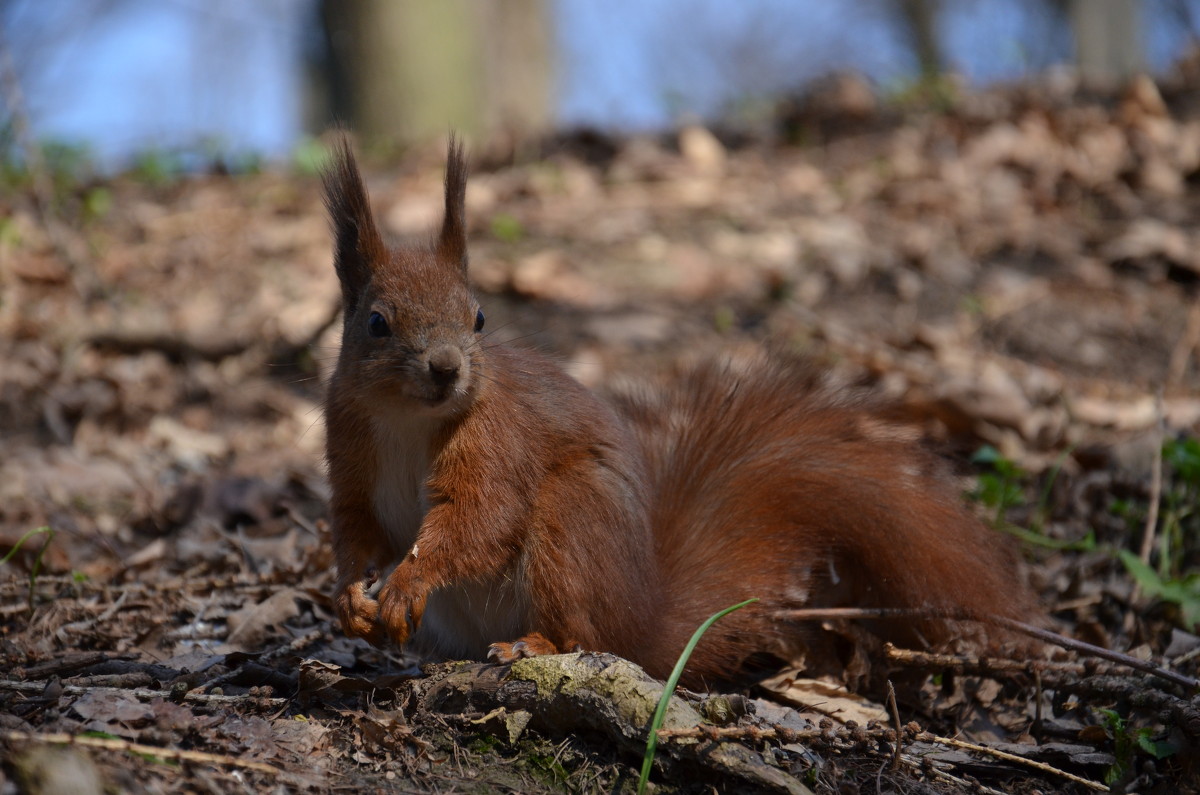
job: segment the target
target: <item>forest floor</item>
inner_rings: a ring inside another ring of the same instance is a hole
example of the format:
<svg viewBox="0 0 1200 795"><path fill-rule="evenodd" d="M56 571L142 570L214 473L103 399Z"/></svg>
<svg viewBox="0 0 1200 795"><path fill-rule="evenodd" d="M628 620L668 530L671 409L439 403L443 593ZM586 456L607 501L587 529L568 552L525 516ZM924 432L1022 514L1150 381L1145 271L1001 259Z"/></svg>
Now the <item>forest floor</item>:
<svg viewBox="0 0 1200 795"><path fill-rule="evenodd" d="M1048 84L882 105L852 79L834 80L780 111L765 133L721 137L696 127L656 139L574 134L505 158L477 152L468 198L473 276L494 334L549 351L588 386L700 353L771 343L821 360L844 382L866 385L895 401L960 465L964 491L989 521L1023 543L1026 575L1059 633L1137 657L1148 671L1062 649L1039 660L892 658L872 662L906 674L898 716L906 728L898 756L882 696L788 676L728 701L755 710L729 726L724 742L663 740L652 784L659 791L960 791L977 781L983 792L1200 791L1200 636L1200 357L1200 95L1194 65L1158 88L1145 80L1109 96ZM331 569L322 467L321 383L337 351L338 290L316 177L300 170L177 178L149 171L105 180L51 172L39 189L19 178L0 197L0 555L16 550L0 568L0 791L631 791L636 781L645 721L633 733L548 708L496 709L497 667L435 668L419 678L409 658L342 637L330 613ZM442 153L430 149L387 163L363 161L384 231L398 240L427 238L440 220ZM432 689L466 671L483 695L437 696ZM712 749L742 742L751 766L718 763ZM615 661L584 654L592 669Z"/></svg>

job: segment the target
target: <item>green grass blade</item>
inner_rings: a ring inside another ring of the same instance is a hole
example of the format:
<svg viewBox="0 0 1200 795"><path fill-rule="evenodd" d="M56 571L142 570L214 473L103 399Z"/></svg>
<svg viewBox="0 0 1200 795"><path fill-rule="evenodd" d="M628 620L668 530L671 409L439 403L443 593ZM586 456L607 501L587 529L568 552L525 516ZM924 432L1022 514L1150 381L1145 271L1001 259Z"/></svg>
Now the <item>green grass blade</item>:
<svg viewBox="0 0 1200 795"><path fill-rule="evenodd" d="M28 531L17 541L6 555L0 559L0 565L7 563L12 558L28 539L37 534L48 534L51 538L54 532L47 526L42 526Z"/></svg>
<svg viewBox="0 0 1200 795"><path fill-rule="evenodd" d="M661 728L667 707L689 658L701 638L715 622L732 612L759 600L752 598L722 610L708 618L693 634L680 656L673 670L665 683L663 693L658 703L651 725L637 790L640 795L645 791L656 750L658 736L657 732Z"/></svg>
<svg viewBox="0 0 1200 795"><path fill-rule="evenodd" d="M1056 459L1040 492L1034 516L1035 517L1033 530L1040 533L1044 529L1049 509L1049 502L1054 484L1061 472L1063 465L1078 446L1073 443L1066 448Z"/></svg>
<svg viewBox="0 0 1200 795"><path fill-rule="evenodd" d="M0 565L7 563L17 552L28 539L39 534L45 534L46 538L41 549L36 556L30 574L29 609L33 609L34 590L37 578L41 568L43 558L54 536L54 532L49 526L42 526L28 531L17 541L12 548L0 561Z"/></svg>

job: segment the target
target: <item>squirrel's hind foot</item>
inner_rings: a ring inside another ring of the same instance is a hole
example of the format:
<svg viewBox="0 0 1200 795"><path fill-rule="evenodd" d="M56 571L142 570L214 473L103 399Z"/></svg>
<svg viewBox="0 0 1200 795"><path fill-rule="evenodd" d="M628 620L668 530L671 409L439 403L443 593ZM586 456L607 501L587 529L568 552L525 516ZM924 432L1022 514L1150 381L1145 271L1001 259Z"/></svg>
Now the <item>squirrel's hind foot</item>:
<svg viewBox="0 0 1200 795"><path fill-rule="evenodd" d="M520 659L543 655L582 651L581 645L572 641L565 643L561 649L539 632L532 632L513 642L497 642L490 645L487 656L489 660L501 664L510 663Z"/></svg>

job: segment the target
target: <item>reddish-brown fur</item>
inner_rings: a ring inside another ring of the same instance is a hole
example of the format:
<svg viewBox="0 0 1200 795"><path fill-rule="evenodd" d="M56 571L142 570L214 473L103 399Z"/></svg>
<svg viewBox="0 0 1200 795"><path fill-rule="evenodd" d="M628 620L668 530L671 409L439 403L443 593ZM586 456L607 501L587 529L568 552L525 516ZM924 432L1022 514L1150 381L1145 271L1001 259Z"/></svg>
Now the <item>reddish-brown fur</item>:
<svg viewBox="0 0 1200 795"><path fill-rule="evenodd" d="M508 658L580 646L624 655L663 677L695 627L716 610L753 596L762 601L721 621L695 651L685 680L694 684L730 677L756 652L788 656L816 648L815 631L776 617L778 609L834 605L931 607L1015 616L1027 608L1011 562L992 535L962 505L914 434L881 418L858 399L821 388L818 374L799 363L761 357L738 367L709 363L679 374L671 387L601 401L537 353L485 342L475 325L478 307L467 286L464 209L465 168L460 150L452 144L447 168L445 221L436 244L425 250L388 250L381 241L350 148L343 142L324 181L346 314L342 349L325 408L334 543L338 569L335 604L346 632L380 643L387 638L455 656ZM908 640L947 638L945 622L881 623L881 632ZM373 579L393 566L376 598L368 590Z"/></svg>

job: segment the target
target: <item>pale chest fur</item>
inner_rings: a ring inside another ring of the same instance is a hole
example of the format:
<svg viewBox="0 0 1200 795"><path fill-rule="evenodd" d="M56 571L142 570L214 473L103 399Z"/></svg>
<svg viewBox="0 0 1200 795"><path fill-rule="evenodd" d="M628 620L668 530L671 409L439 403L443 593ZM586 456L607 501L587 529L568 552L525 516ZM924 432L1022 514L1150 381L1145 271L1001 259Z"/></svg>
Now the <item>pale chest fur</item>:
<svg viewBox="0 0 1200 795"><path fill-rule="evenodd" d="M522 565L486 581L457 583L435 591L430 595L421 627L413 642L423 651L453 658L482 658L491 642L514 639L530 631L530 604ZM427 483L432 473L431 453L433 437L438 429L435 419L393 416L375 419L372 427L377 455L376 483L373 500L375 514L387 534L397 564L416 542L420 556L418 534L430 506Z"/></svg>
<svg viewBox="0 0 1200 795"><path fill-rule="evenodd" d="M372 427L377 455L375 488L373 498L375 514L387 533L391 547L397 560L407 553L415 540L422 521L429 507L427 485L431 473L430 450L433 436L438 427L433 420L421 417L390 416L385 418L376 418Z"/></svg>

